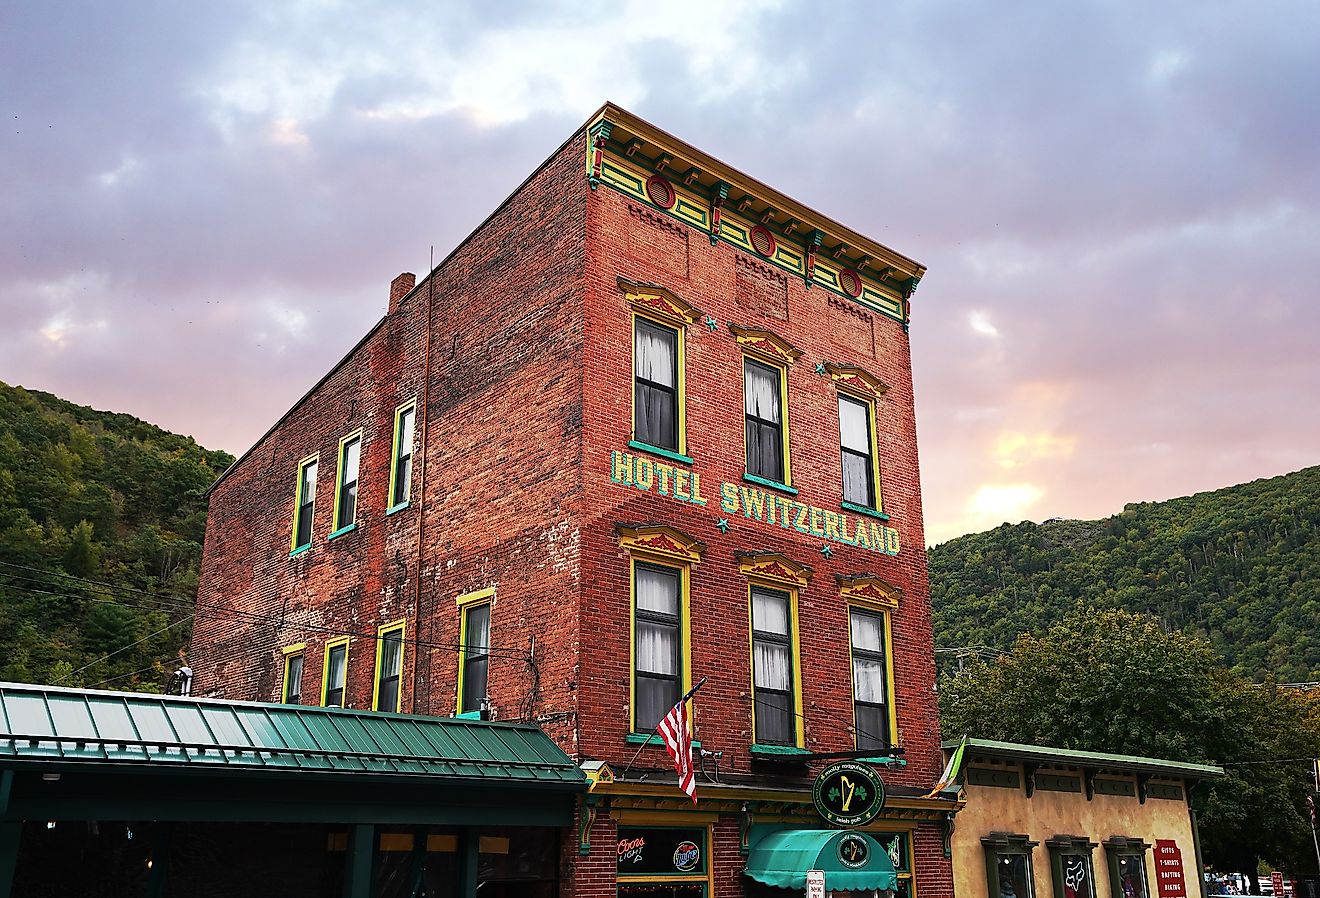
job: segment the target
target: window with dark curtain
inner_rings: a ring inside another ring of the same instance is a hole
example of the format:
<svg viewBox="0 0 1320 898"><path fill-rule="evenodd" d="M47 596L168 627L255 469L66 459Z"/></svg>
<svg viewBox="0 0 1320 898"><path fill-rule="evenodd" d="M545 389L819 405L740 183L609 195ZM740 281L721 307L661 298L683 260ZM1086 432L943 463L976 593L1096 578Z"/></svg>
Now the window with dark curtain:
<svg viewBox="0 0 1320 898"><path fill-rule="evenodd" d="M746 358L745 363L745 407L747 470L748 474L783 483L784 472L780 370Z"/></svg>
<svg viewBox="0 0 1320 898"><path fill-rule="evenodd" d="M888 689L884 634L884 616L880 613L855 608L850 610L850 621L856 741L857 749L888 748L889 740Z"/></svg>
<svg viewBox="0 0 1320 898"><path fill-rule="evenodd" d="M304 464L300 470L299 503L297 512L295 548L310 544L315 504L315 497L318 462L313 460Z"/></svg>
<svg viewBox="0 0 1320 898"><path fill-rule="evenodd" d="M395 629L385 633L380 637L379 648L381 654L379 666L379 680L377 686L377 710L395 712L399 711L399 692L403 655L403 630Z"/></svg>
<svg viewBox="0 0 1320 898"><path fill-rule="evenodd" d="M490 627L490 603L468 606L465 610L464 653L461 713L480 712L482 701L487 697Z"/></svg>
<svg viewBox="0 0 1320 898"><path fill-rule="evenodd" d="M304 658L302 653L286 655L285 672L285 686L284 703L291 704L301 704L301 686Z"/></svg>
<svg viewBox="0 0 1320 898"><path fill-rule="evenodd" d="M330 648L327 659L325 707L343 707L345 699L347 645L341 644Z"/></svg>
<svg viewBox="0 0 1320 898"><path fill-rule="evenodd" d="M839 406L843 484L843 500L865 507L875 507L873 448L871 442L870 405L840 394Z"/></svg>
<svg viewBox="0 0 1320 898"><path fill-rule="evenodd" d="M635 367L634 426L636 440L675 452L679 451L678 437L677 350L679 333L675 330L636 316L634 357Z"/></svg>
<svg viewBox="0 0 1320 898"><path fill-rule="evenodd" d="M635 568L635 726L638 732L650 732L678 701L681 695L680 632L681 571L638 563Z"/></svg>
<svg viewBox="0 0 1320 898"><path fill-rule="evenodd" d="M343 443L340 462L340 479L338 497L338 528L351 526L355 521L360 461L361 437L355 437Z"/></svg>
<svg viewBox="0 0 1320 898"><path fill-rule="evenodd" d="M415 408L408 408L400 412L396 427L396 451L394 464L393 491L390 501L391 506L396 506L408 501L410 494L414 432Z"/></svg>
<svg viewBox="0 0 1320 898"><path fill-rule="evenodd" d="M752 609L755 742L762 744L793 745L796 741L790 603L788 594L777 591L753 588L751 592Z"/></svg>

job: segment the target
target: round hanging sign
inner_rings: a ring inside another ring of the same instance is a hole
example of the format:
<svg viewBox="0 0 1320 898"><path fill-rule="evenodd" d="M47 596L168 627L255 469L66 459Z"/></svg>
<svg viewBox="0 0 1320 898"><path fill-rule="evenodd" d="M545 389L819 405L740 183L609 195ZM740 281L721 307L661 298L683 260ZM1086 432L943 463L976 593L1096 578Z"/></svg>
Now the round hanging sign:
<svg viewBox="0 0 1320 898"><path fill-rule="evenodd" d="M813 788L813 803L820 816L833 825L845 827L861 826L873 820L883 808L885 803L884 785L873 769L855 761L841 761L827 766L816 777Z"/></svg>

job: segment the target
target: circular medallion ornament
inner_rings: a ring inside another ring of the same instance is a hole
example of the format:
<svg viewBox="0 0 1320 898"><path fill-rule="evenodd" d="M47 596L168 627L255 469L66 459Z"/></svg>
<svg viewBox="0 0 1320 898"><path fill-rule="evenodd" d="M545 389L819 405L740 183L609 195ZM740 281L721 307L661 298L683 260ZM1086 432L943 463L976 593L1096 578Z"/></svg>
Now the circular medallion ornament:
<svg viewBox="0 0 1320 898"><path fill-rule="evenodd" d="M670 182L663 177L657 175L651 177L646 181L645 188L648 197L656 206L667 210L674 206L676 199L676 191Z"/></svg>
<svg viewBox="0 0 1320 898"><path fill-rule="evenodd" d="M839 861L846 867L853 869L864 867L870 859L870 847L866 840L858 834L850 833L838 841L837 850Z"/></svg>
<svg viewBox="0 0 1320 898"><path fill-rule="evenodd" d="M749 235L750 242L757 252L761 255L768 258L774 256L776 249L776 243L775 239L769 230L763 226L758 225L752 228Z"/></svg>
<svg viewBox="0 0 1320 898"><path fill-rule="evenodd" d="M846 268L839 272L838 280L841 288L847 295L853 298L859 297L862 292L862 282L858 273L854 269Z"/></svg>
<svg viewBox="0 0 1320 898"><path fill-rule="evenodd" d="M688 872L696 868L700 862L700 849L694 842L686 840L678 844L673 855L673 862L675 869L681 872Z"/></svg>
<svg viewBox="0 0 1320 898"><path fill-rule="evenodd" d="M882 781L874 769L855 761L841 761L827 766L817 775L813 788L813 803L818 813L828 822L836 826L851 827L864 825L875 818L884 807L885 793Z"/></svg>

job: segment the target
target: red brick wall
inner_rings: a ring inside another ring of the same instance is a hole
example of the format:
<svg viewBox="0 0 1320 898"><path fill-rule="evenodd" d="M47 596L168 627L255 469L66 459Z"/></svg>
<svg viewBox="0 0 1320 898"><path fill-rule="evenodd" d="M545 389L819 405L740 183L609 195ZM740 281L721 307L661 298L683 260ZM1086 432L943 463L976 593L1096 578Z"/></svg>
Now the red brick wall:
<svg viewBox="0 0 1320 898"><path fill-rule="evenodd" d="M318 702L325 640L342 633L356 634L349 649L349 703L358 708L372 706L376 627L402 617L408 624L401 707L438 715L454 713L459 628L456 595L495 585L491 639L499 649L490 665L490 689L502 719L532 713L571 712L575 674L576 607L577 531L570 515L579 492L580 366L586 184L581 176L581 138L566 144L436 270L433 286L426 281L249 453L211 495L193 650L197 692L241 699L278 700L282 683L282 646L305 641L304 703ZM415 455L411 507L386 516L394 411L401 402L417 397L420 434L427 318L433 287L426 461ZM357 427L365 428L357 530L329 541L338 440ZM317 450L321 457L312 548L289 558L297 461ZM416 613L419 511L424 490L427 513L423 531L421 627ZM546 725L572 749L572 713ZM540 690L533 696L528 656L533 635ZM412 696L413 665L420 664L417 701Z"/></svg>
<svg viewBox="0 0 1320 898"><path fill-rule="evenodd" d="M704 234L688 230L681 264L655 246L674 244L676 223L607 188L590 196L585 415L585 517L582 528L584 600L582 728L589 754L622 765L628 762L629 602L628 556L618 548L614 522L669 522L708 546L692 573L693 678L711 677L696 703L696 726L705 748L724 751L723 770L748 772L751 732L747 581L739 572L733 552L779 552L815 570L799 597L807 748L821 752L853 749L848 622L834 575L872 573L903 590L902 603L892 620L899 734L909 765L886 778L894 782L929 787L940 770L931 631L908 338L900 324L856 306L722 243L712 247ZM818 360L857 364L891 386L876 412L884 506L902 539L896 558L831 542L832 558L822 556L820 539L719 511L719 482L740 482L744 470L742 356L728 323L772 330L804 352L788 373L791 474L800 499L823 508L839 508L841 493L837 393L830 379L814 371ZM617 278L663 285L720 323L714 333L699 323L688 328L685 340L688 447L709 502L702 508L610 482L610 451L625 450L631 434L631 315ZM643 763L664 767L663 750L647 748ZM722 515L733 525L727 536L715 527Z"/></svg>

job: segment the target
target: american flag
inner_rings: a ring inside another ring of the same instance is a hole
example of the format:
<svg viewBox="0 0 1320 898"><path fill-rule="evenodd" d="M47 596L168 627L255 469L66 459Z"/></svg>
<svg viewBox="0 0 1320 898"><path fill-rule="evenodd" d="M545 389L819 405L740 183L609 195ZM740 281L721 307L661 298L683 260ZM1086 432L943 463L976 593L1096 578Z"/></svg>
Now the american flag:
<svg viewBox="0 0 1320 898"><path fill-rule="evenodd" d="M686 705L687 696L683 697L660 722L657 731L674 763L677 773L680 788L696 803L696 787L692 755L691 733Z"/></svg>

